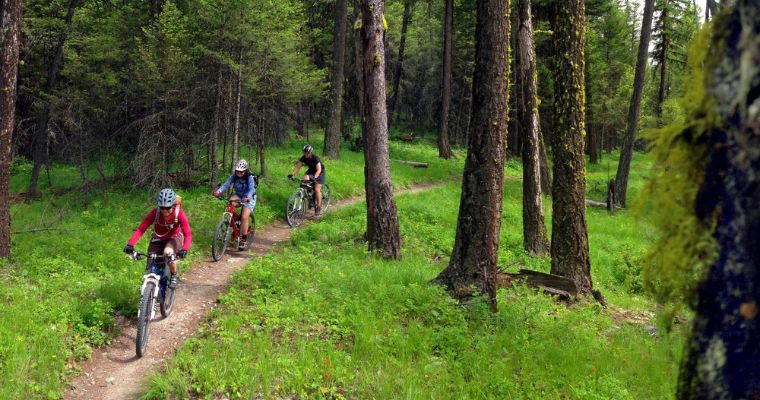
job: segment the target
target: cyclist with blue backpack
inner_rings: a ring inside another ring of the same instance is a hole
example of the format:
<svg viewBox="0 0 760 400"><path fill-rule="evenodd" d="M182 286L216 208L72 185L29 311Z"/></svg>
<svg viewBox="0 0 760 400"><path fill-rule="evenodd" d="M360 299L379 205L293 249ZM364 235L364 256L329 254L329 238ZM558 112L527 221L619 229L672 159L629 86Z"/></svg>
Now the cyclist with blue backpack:
<svg viewBox="0 0 760 400"><path fill-rule="evenodd" d="M149 212L132 235L124 249L125 253L130 254L134 253L134 246L147 229L152 225L154 229L148 249L148 253L162 254L170 259L175 254L180 258L185 258L192 242L192 235L187 216L180 207L179 198L171 188L165 188L160 191L157 197L157 207ZM169 263L171 274L168 285L174 290L178 285L177 264L176 260ZM150 272L150 258L145 269Z"/></svg>
<svg viewBox="0 0 760 400"><path fill-rule="evenodd" d="M230 201L240 204L242 199L241 226L241 232L248 233L249 217L254 211L256 203L256 191L258 178L250 172L248 162L242 158L236 163L234 172L217 190L213 192L213 196L218 197L228 188L232 187L235 194L230 197ZM238 246L239 251L245 249L245 243L248 239L247 234L243 234L240 242Z"/></svg>

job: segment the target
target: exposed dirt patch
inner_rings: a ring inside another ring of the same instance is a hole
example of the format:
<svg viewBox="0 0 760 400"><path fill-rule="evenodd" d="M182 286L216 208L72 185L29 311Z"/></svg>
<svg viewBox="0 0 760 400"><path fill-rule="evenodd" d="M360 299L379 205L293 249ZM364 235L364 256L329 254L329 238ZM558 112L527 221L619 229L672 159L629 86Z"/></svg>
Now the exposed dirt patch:
<svg viewBox="0 0 760 400"><path fill-rule="evenodd" d="M147 352L141 359L135 356L135 330L134 321L126 321L122 327L122 332L110 345L94 350L91 358L77 366L83 371L72 382L63 399L137 399L145 392L144 379L156 368L162 365L164 361L172 357L176 349L189 337L193 335L206 316L217 304L216 298L228 288L231 275L246 264L249 256L258 256L268 253L275 244L289 240L292 230L283 222L278 222L257 231L252 247L248 253L229 251L220 262L213 262L210 258L194 265L192 269L182 275L176 295L174 310L168 319L162 320L160 316L152 322ZM414 194L437 187L443 184L421 184L396 192L396 194ZM331 209L344 207L364 201L363 195L336 202Z"/></svg>

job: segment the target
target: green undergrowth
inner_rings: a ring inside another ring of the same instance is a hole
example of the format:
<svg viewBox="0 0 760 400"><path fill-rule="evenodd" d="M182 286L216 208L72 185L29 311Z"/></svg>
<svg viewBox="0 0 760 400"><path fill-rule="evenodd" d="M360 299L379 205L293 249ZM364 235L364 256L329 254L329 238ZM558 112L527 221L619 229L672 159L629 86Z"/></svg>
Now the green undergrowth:
<svg viewBox="0 0 760 400"><path fill-rule="evenodd" d="M129 261L121 250L140 221L154 205L155 190L136 188L125 182L114 180L105 185L80 186L79 168L56 164L50 167L50 180L44 171L40 179L41 198L31 202L14 201L12 208L12 261L0 265L0 283L4 288L0 305L0 398L58 398L75 368L75 361L89 358L93 347L108 343L116 332L118 319L135 315L144 263ZM266 150L268 176L261 179L256 216L258 225L262 226L281 218L288 197L297 184L286 179L301 151L302 143L293 143ZM182 271L194 262L209 259L210 240L225 205L210 195L211 188L205 185L188 188L177 188L193 229L193 242L188 261L179 264ZM422 182L449 181L461 173L462 159L439 160L435 149L425 145L391 142L391 158L429 162L430 169L417 169L395 162L391 164L394 186L400 188ZM363 155L343 148L340 161L325 159L328 180L335 200L363 194ZM31 169L30 163L18 159L12 169L11 191L25 191ZM106 162L100 169L111 174L116 170L113 163ZM96 168L87 166L89 181L96 182ZM135 248L146 251L147 233ZM245 158L254 152L244 147L240 152Z"/></svg>
<svg viewBox="0 0 760 400"><path fill-rule="evenodd" d="M640 257L650 241L628 211L610 217L601 212L589 211L589 227L594 281L614 306L609 310L590 300L569 306L524 287L499 291L499 312L492 314L478 297L467 305L458 305L439 287L428 284L446 265L454 238L460 190L456 183L417 194L397 196L403 251L402 261L385 261L367 253L361 238L366 225L362 203L333 212L321 220L296 231L290 243L278 247L274 253L255 259L234 276L231 288L196 336L184 344L162 372L152 378L145 398L243 398L394 399L398 398L589 399L660 399L673 397L683 333L680 328L667 333L638 320L618 316L619 307L651 308L640 289ZM522 267L548 271L550 260L530 258L522 251L519 164L507 163L499 262L507 269ZM589 178L602 173L590 167Z"/></svg>

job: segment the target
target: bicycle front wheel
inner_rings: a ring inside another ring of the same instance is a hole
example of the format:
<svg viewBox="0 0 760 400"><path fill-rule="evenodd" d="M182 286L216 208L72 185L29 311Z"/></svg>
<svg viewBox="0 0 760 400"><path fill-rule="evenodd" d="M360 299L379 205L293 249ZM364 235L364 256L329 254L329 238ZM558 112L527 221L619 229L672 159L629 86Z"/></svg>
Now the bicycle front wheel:
<svg viewBox="0 0 760 400"><path fill-rule="evenodd" d="M214 261L219 261L223 256L226 251L231 232L231 228L229 222L225 220L221 220L218 225L216 229L212 243L212 257Z"/></svg>
<svg viewBox="0 0 760 400"><path fill-rule="evenodd" d="M136 354L138 358L144 356L147 346L150 329L151 320L154 304L153 291L154 293L154 283L147 283L144 288L141 294L140 306L138 310L138 315L136 339Z"/></svg>
<svg viewBox="0 0 760 400"><path fill-rule="evenodd" d="M285 217L286 215L286 221L290 227L296 227L300 225L305 217L306 206L304 197L302 192L300 190L293 193L288 201L286 208Z"/></svg>

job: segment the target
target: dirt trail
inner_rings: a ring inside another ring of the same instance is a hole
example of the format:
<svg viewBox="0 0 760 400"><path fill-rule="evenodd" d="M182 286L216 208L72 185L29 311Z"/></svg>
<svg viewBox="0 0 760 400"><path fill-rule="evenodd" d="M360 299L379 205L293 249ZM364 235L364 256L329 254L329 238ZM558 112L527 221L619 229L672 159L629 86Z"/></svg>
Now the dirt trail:
<svg viewBox="0 0 760 400"><path fill-rule="evenodd" d="M182 275L176 297L174 311L165 321L159 316L151 325L150 337L146 354L141 358L135 357L135 326L132 320L122 323L122 332L110 345L94 350L91 358L80 364L82 373L72 381L70 388L64 393L64 399L89 399L96 400L137 399L146 391L144 380L154 369L173 356L175 350L186 340L196 332L196 328L216 305L216 298L227 289L232 274L243 267L248 261L248 253L228 251L223 260L216 262L209 260L196 263L191 270ZM252 257L268 253L275 244L289 240L292 230L281 220L274 224L257 231L250 253ZM398 191L394 195L419 193L443 185L426 183ZM363 195L336 202L330 210L355 204L364 200Z"/></svg>

